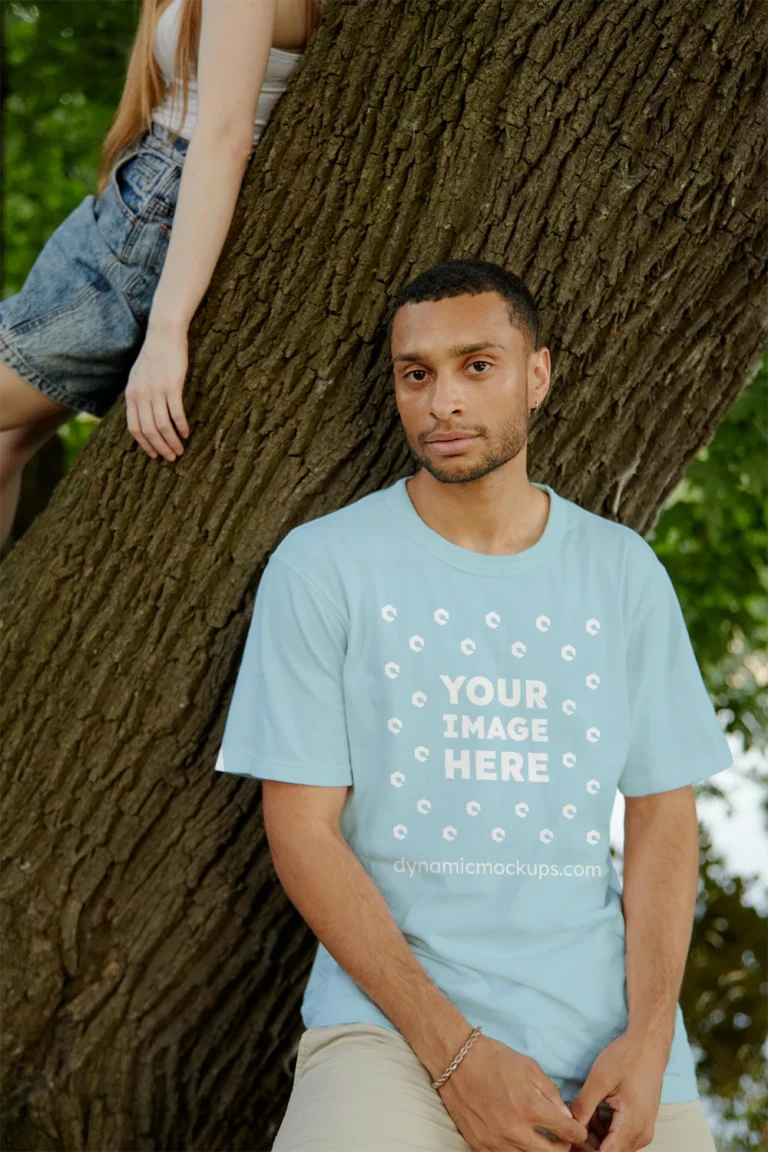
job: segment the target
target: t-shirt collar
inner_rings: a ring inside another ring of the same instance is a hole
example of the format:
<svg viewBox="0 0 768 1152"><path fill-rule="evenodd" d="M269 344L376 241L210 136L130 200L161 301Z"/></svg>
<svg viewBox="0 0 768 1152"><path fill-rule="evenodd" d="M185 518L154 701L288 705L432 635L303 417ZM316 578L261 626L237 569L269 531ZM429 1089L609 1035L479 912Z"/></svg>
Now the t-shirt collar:
<svg viewBox="0 0 768 1152"><path fill-rule="evenodd" d="M531 481L534 486L548 493L550 498L550 509L545 529L536 543L520 552L507 555L493 555L477 552L455 544L428 526L416 510L406 487L406 480L412 477L403 477L386 489L387 505L395 516L400 527L417 543L445 562L473 573L490 576L507 576L552 561L564 534L567 512L566 501L547 484Z"/></svg>

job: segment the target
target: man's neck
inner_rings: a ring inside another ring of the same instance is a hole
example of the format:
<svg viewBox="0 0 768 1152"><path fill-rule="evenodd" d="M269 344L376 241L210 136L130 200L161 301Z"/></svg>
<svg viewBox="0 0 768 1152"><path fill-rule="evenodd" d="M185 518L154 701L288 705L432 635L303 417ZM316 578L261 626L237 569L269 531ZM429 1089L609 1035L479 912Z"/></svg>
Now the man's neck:
<svg viewBox="0 0 768 1152"><path fill-rule="evenodd" d="M550 510L550 498L548 493L532 485L524 473L518 478L499 477L500 469L477 480L464 483L443 483L423 468L406 481L407 492L416 511L428 527L453 543L468 550L489 555L507 555L517 553L533 546L544 533Z"/></svg>

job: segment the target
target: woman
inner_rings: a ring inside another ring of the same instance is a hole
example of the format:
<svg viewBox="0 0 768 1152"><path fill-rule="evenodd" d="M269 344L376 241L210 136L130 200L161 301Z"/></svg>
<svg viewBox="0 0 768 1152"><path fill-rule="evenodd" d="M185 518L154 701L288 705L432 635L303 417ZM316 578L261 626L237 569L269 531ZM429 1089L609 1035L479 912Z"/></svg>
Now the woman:
<svg viewBox="0 0 768 1152"><path fill-rule="evenodd" d="M144 0L117 115L103 144L96 197L88 194L45 243L20 292L0 303L0 546L7 539L15 514L23 466L60 425L80 410L102 418L125 387L128 429L148 455L175 461L189 432L181 397L188 364L188 326L208 286L228 232L241 185L253 149L319 21L322 0Z"/></svg>

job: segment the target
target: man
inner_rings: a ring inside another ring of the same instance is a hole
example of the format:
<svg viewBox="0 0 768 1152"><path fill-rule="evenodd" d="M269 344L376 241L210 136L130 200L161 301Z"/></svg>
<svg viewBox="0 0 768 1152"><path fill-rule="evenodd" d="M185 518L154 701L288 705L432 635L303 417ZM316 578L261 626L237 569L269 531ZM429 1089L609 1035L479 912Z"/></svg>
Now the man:
<svg viewBox="0 0 768 1152"><path fill-rule="evenodd" d="M273 1150L331 1150L602 1149L606 1152L707 1152L715 1147L699 1100L693 1059L677 999L690 940L698 871L697 821L691 784L731 766L730 750L702 681L673 585L648 543L628 526L601 518L527 477L527 424L550 388L550 355L538 342L537 304L519 278L486 261L440 263L416 278L393 304L389 326L396 399L405 435L420 468L415 474L290 531L272 554L262 577L216 768L262 779L265 828L279 882L320 941L302 1004L303 1031L291 1098ZM624 898L610 855L609 832L617 785L626 799Z"/></svg>

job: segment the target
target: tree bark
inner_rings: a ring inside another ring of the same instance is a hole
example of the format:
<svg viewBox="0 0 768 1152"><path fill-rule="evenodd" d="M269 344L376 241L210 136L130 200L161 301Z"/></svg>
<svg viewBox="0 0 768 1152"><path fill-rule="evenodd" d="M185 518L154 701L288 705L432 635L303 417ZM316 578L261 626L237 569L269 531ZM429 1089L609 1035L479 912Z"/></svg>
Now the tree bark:
<svg viewBox="0 0 768 1152"><path fill-rule="evenodd" d="M530 473L591 510L647 533L663 503L744 385L766 337L765 90L766 24L759 0L328 0L320 28L255 151L220 262L192 325L185 402L192 434L176 464L150 459L128 433L122 396L2 567L3 750L2 923L2 1147L9 1149L268 1149L286 1105L301 1026L298 1009L315 941L279 887L264 835L258 782L213 773L262 567L284 533L414 471L395 405L383 317L389 299L415 274L441 259L479 255L517 271L539 299L554 367L552 388L531 429Z"/></svg>

